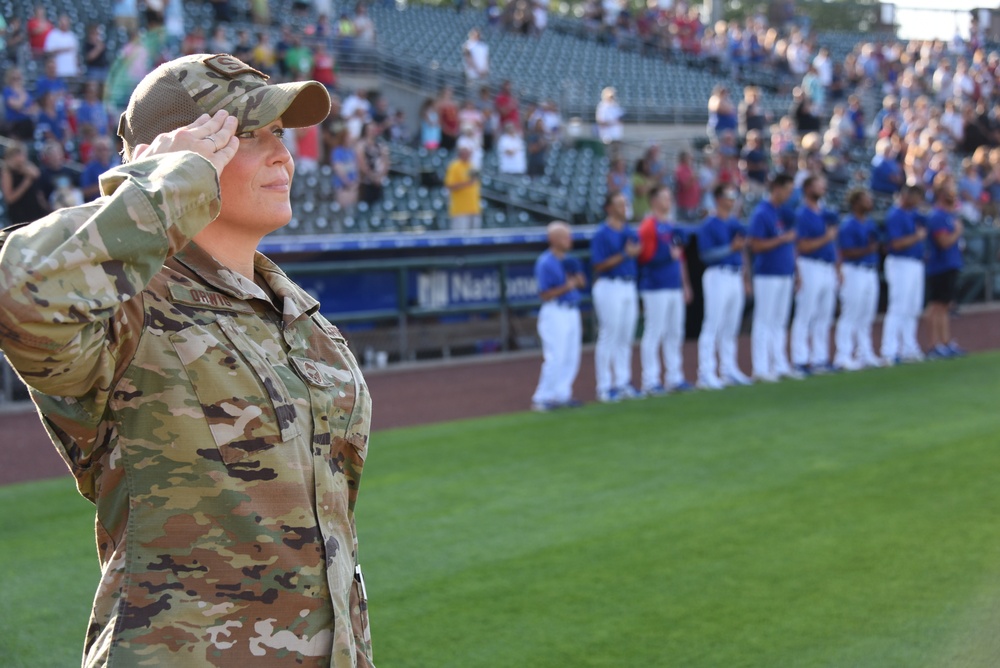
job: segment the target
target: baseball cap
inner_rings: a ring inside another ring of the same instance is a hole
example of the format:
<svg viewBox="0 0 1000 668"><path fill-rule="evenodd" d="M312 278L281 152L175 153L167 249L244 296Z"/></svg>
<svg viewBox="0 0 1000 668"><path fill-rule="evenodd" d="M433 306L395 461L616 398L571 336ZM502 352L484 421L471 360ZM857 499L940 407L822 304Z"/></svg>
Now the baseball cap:
<svg viewBox="0 0 1000 668"><path fill-rule="evenodd" d="M195 54L178 58L162 64L143 78L131 95L127 108L120 118L118 132L123 141L126 159L130 159L137 145L151 143L156 136L190 124L203 114L213 114L223 108L238 119L237 133L251 131L281 118L286 128L307 127L322 122L329 114L330 98L326 88L317 81L301 81L267 85L267 76L231 55L225 54Z"/></svg>

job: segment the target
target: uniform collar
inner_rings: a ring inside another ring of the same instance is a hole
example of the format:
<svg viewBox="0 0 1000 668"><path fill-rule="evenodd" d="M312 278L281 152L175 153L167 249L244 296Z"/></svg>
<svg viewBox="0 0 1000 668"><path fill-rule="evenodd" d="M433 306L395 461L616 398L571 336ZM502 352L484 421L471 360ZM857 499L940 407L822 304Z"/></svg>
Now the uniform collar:
<svg viewBox="0 0 1000 668"><path fill-rule="evenodd" d="M214 257L195 243L191 241L175 255L175 259L201 278L206 283L223 293L240 300L259 299L268 299L263 290L251 280L219 263ZM278 266L261 253L257 252L254 259L254 269L265 281L273 293L277 296L279 303L274 305L282 310L284 322L289 323L303 316L311 315L319 310L319 302L290 280Z"/></svg>

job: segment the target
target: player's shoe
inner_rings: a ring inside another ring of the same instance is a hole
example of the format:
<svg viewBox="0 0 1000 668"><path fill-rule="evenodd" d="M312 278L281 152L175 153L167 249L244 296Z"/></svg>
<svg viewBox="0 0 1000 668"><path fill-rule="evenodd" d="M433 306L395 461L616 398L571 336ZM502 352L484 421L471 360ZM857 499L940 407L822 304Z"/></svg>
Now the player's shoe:
<svg viewBox="0 0 1000 668"><path fill-rule="evenodd" d="M724 389L725 385L717 376L701 376L697 382L697 388L704 390L719 390Z"/></svg>
<svg viewBox="0 0 1000 668"><path fill-rule="evenodd" d="M813 367L808 364L796 364L792 366L792 370L798 372L801 376L803 378L813 375L814 371Z"/></svg>
<svg viewBox="0 0 1000 668"><path fill-rule="evenodd" d="M611 388L609 391L598 392L597 397L598 402L603 403L616 403L622 399L615 388Z"/></svg>
<svg viewBox="0 0 1000 668"><path fill-rule="evenodd" d="M792 368L784 372L778 374L780 378L795 380L802 380L806 378L807 374L795 368Z"/></svg>
<svg viewBox="0 0 1000 668"><path fill-rule="evenodd" d="M662 385L657 385L647 388L643 388L642 392L645 396L649 397L660 396L667 394L667 389Z"/></svg>
<svg viewBox="0 0 1000 668"><path fill-rule="evenodd" d="M669 391L673 393L687 392L695 389L695 386L685 380L681 381L681 382L674 385L669 388Z"/></svg>
<svg viewBox="0 0 1000 668"><path fill-rule="evenodd" d="M560 405L560 407L567 408L578 408L584 406L584 402L574 399L570 399Z"/></svg>
<svg viewBox="0 0 1000 668"><path fill-rule="evenodd" d="M775 383L779 382L780 378L777 374L755 374L753 377L754 381L760 383Z"/></svg>
<svg viewBox="0 0 1000 668"><path fill-rule="evenodd" d="M837 371L842 371L846 372L859 370L863 367L858 362L852 359L835 362L834 367Z"/></svg>
<svg viewBox="0 0 1000 668"><path fill-rule="evenodd" d="M556 409L561 405L554 402L533 402L531 406L531 411L542 413L549 412Z"/></svg>
<svg viewBox="0 0 1000 668"><path fill-rule="evenodd" d="M966 351L959 346L955 341L951 341L946 347L950 354L950 357L962 357L966 355Z"/></svg>
<svg viewBox="0 0 1000 668"><path fill-rule="evenodd" d="M725 377L725 382L732 385L749 386L753 384L753 380L749 377L741 372L737 370L727 374Z"/></svg>
<svg viewBox="0 0 1000 668"><path fill-rule="evenodd" d="M951 352L948 347L942 344L936 344L927 354L927 359L946 359L952 356Z"/></svg>
<svg viewBox="0 0 1000 668"><path fill-rule="evenodd" d="M622 387L617 389L622 399L639 399L644 397L644 394L631 385L625 385Z"/></svg>

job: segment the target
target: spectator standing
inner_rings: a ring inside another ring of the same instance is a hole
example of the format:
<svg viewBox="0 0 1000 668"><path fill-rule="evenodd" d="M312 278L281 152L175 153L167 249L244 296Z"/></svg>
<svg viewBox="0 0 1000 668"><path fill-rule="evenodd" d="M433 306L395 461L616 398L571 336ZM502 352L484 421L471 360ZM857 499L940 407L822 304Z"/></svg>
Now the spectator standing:
<svg viewBox="0 0 1000 668"><path fill-rule="evenodd" d="M721 85L716 87L709 99L708 104L709 119L707 129L708 137L715 143L721 135L726 132L735 133L738 129L738 112L731 99L727 88Z"/></svg>
<svg viewBox="0 0 1000 668"><path fill-rule="evenodd" d="M467 231L482 228L482 212L480 196L480 181L479 174L472 169L471 156L470 150L465 146L457 148L457 154L447 168L444 184L449 192L449 213L451 220L451 229L457 231Z"/></svg>
<svg viewBox="0 0 1000 668"><path fill-rule="evenodd" d="M420 115L420 142L422 147L431 151L437 150L440 146L441 140L441 134L440 119L437 110L435 101L429 98L422 104Z"/></svg>
<svg viewBox="0 0 1000 668"><path fill-rule="evenodd" d="M463 147L468 149L470 153L470 161L474 172L482 172L483 152L482 147L474 125L472 124L467 124L462 126L462 131L457 143L457 147Z"/></svg>
<svg viewBox="0 0 1000 668"><path fill-rule="evenodd" d="M770 169L767 151L764 148L763 138L759 130L753 129L746 134L746 144L741 152L740 169L746 178L747 190L755 194L761 194L765 190Z"/></svg>
<svg viewBox="0 0 1000 668"><path fill-rule="evenodd" d="M754 253L753 278L754 308L751 336L753 372L756 380L773 383L783 377L802 379L802 374L789 366L787 354L787 327L791 309L795 268L795 228L788 229L780 214L780 209L790 198L793 187L793 178L786 174L778 174L768 183L768 196L756 206L750 221L748 235L750 250Z"/></svg>
<svg viewBox="0 0 1000 668"><path fill-rule="evenodd" d="M112 149L111 139L106 136L96 137L93 143L92 154L89 160L85 165L80 180L81 191L85 202L94 200L101 195L99 182L101 175L119 163Z"/></svg>
<svg viewBox="0 0 1000 668"><path fill-rule="evenodd" d="M314 48L313 70L311 78L320 82L331 92L335 90L337 82L336 65L336 60L332 53L330 53L322 42L318 42Z"/></svg>
<svg viewBox="0 0 1000 668"><path fill-rule="evenodd" d="M363 88L359 88L344 99L341 108L341 115L345 122L353 140L360 139L364 125L371 121L371 104L369 100L368 91Z"/></svg>
<svg viewBox="0 0 1000 668"><path fill-rule="evenodd" d="M474 28L469 31L468 38L462 47L462 55L467 84L471 86L477 85L489 79L489 47L482 39L478 29Z"/></svg>
<svg viewBox="0 0 1000 668"><path fill-rule="evenodd" d="M592 290L593 305L598 325L598 332L594 355L598 402L608 403L642 396L631 384L631 368L632 348L638 316L638 297L636 288L637 268L636 258L642 250L638 238L627 222L625 197L621 193L609 192L605 201L606 220L599 226L591 241L591 259L593 274L595 278Z"/></svg>
<svg viewBox="0 0 1000 668"><path fill-rule="evenodd" d="M890 209L886 217L887 255L883 266L888 289L888 302L883 327L880 353L885 362L921 361L924 357L917 339L918 325L924 302L924 268L925 240L927 236L926 221L917 209L924 198L924 190L920 185L905 185L900 192L896 205Z"/></svg>
<svg viewBox="0 0 1000 668"><path fill-rule="evenodd" d="M85 71L88 80L102 82L107 76L109 70L110 62L107 46L103 37L101 25L93 23L87 26L82 52Z"/></svg>
<svg viewBox="0 0 1000 668"><path fill-rule="evenodd" d="M795 314L791 329L791 362L797 370L805 374L830 371L830 335L836 307L838 222L836 214L828 215L821 206L827 187L824 176L810 175L804 181L802 187L803 201L795 213L798 283L795 298Z"/></svg>
<svg viewBox="0 0 1000 668"><path fill-rule="evenodd" d="M5 74L5 86L2 93L6 132L10 133L14 138L28 141L33 139L35 124L38 112L37 104L25 86L23 72L17 67L10 67Z"/></svg>
<svg viewBox="0 0 1000 668"><path fill-rule="evenodd" d="M355 9L355 14L352 21L355 32L355 42L359 55L363 62L375 50L377 37L375 24L368 13L366 5L362 2L357 2Z"/></svg>
<svg viewBox="0 0 1000 668"><path fill-rule="evenodd" d="M75 78L79 73L79 64L80 46L78 38L73 31L69 16L65 14L61 14L58 19L58 24L49 31L46 36L43 49L45 56L54 60L55 64L55 74L62 78Z"/></svg>
<svg viewBox="0 0 1000 668"><path fill-rule="evenodd" d="M313 67L313 51L309 46L303 43L300 37L296 34L292 34L290 45L285 54L285 60L287 75L292 80L300 80L308 78L312 71Z"/></svg>
<svg viewBox="0 0 1000 668"><path fill-rule="evenodd" d="M640 220L646 217L650 209L649 197L651 189L660 184L648 174L648 160L644 157L636 161L631 177L632 209L633 217Z"/></svg>
<svg viewBox="0 0 1000 668"><path fill-rule="evenodd" d="M537 117L526 136L525 141L527 153L527 175L537 177L544 175L549 146L547 134L545 130L543 118Z"/></svg>
<svg viewBox="0 0 1000 668"><path fill-rule="evenodd" d="M897 193L905 181L903 170L897 159L896 152L889 138L883 138L876 141L875 154L872 160L872 166L869 185L872 192L893 195Z"/></svg>
<svg viewBox="0 0 1000 668"><path fill-rule="evenodd" d="M516 125L511 122L504 125L503 133L497 141L498 169L500 173L509 174L525 174L527 170L527 152L525 142Z"/></svg>
<svg viewBox="0 0 1000 668"><path fill-rule="evenodd" d="M713 192L715 214L706 219L697 231L699 255L706 268L702 277L704 305L704 317L698 341L698 387L706 389L720 389L727 384L748 385L753 382L739 369L737 358L737 339L742 321L745 303L745 293L749 291L750 283L744 260L747 230L734 215L738 192L732 187L718 185Z"/></svg>
<svg viewBox="0 0 1000 668"><path fill-rule="evenodd" d="M208 49L203 27L199 25L195 25L186 34L181 45L181 51L182 55L191 55L201 53L205 53Z"/></svg>
<svg viewBox="0 0 1000 668"><path fill-rule="evenodd" d="M64 105L58 104L56 94L50 90L41 95L39 103L35 135L44 140L54 140L65 145L72 137L71 131Z"/></svg>
<svg viewBox="0 0 1000 668"><path fill-rule="evenodd" d="M955 300L958 274L963 265L960 243L965 228L955 212L957 201L957 190L954 180L950 175L942 174L936 178L933 185L934 199L934 208L928 220L927 233L928 239L928 252L925 270L926 274L927 314L931 332L931 348L928 354L929 358L945 358L963 355L963 350L951 339L950 324L950 310Z"/></svg>
<svg viewBox="0 0 1000 668"><path fill-rule="evenodd" d="M357 156L360 179L359 199L371 205L382 199L385 180L388 174L390 163L390 157L388 148L380 138L378 125L369 123L364 126L361 139L357 146Z"/></svg>
<svg viewBox="0 0 1000 668"><path fill-rule="evenodd" d="M25 146L18 141L8 146L0 170L0 191L7 206L7 217L11 224L28 223L43 217L51 211L48 201L41 186L41 170L29 160Z"/></svg>
<svg viewBox="0 0 1000 668"><path fill-rule="evenodd" d="M44 196L54 210L61 207L53 204L58 197L63 196L63 202L75 201L79 199L82 204L82 195L79 191L79 174L66 164L66 156L63 146L57 141L51 140L45 142L40 152L41 164L41 174L40 183Z"/></svg>
<svg viewBox="0 0 1000 668"><path fill-rule="evenodd" d="M605 87L601 94L601 100L597 106L595 114L598 136L603 143L608 144L619 142L623 139L624 131L623 117L625 112L618 102L615 87Z"/></svg>
<svg viewBox="0 0 1000 668"><path fill-rule="evenodd" d="M702 196L701 188L693 167L691 153L683 149L678 155L678 162L674 175L677 205L677 219L683 222L692 222L696 220L700 211L700 204Z"/></svg>
<svg viewBox="0 0 1000 668"><path fill-rule="evenodd" d="M661 395L665 393L692 390L693 386L684 379L682 349L686 308L692 296L683 249L683 235L670 219L673 201L670 189L663 185L655 185L650 192L650 213L641 223L638 232L641 249L638 258L638 287L643 309L643 332L640 344L642 375L642 392L647 395ZM661 351L663 363L661 368Z"/></svg>
<svg viewBox="0 0 1000 668"><path fill-rule="evenodd" d="M579 261L568 255L572 248L572 237L569 225L561 221L554 221L547 226L548 248L535 263L534 272L542 305L538 313L537 330L542 344L543 360L539 381L532 398L532 410L543 411L579 405L571 395L580 364L582 328L579 306L582 290L587 282Z"/></svg>
<svg viewBox="0 0 1000 668"><path fill-rule="evenodd" d="M489 89L485 86L479 89L479 98L475 103L483 118L482 133L483 131L483 149L488 152L493 150L498 133L499 127L499 115L490 96Z"/></svg>
<svg viewBox="0 0 1000 668"><path fill-rule="evenodd" d="M343 210L349 210L356 206L359 199L360 179L357 154L351 143L351 139L347 129L342 123L339 128L333 135L330 156L330 162L332 169L332 182L336 200Z"/></svg>
<svg viewBox="0 0 1000 668"><path fill-rule="evenodd" d="M850 213L841 226L838 235L838 245L843 262L842 267L843 279L840 294L841 307L836 329L836 351L835 365L839 368L849 370L882 365L881 360L874 354L871 331L877 310L879 295L879 287L877 271L878 255L878 234L869 215L873 208L872 196L865 189L855 189L848 195L847 202Z"/></svg>
<svg viewBox="0 0 1000 668"><path fill-rule="evenodd" d="M277 74L277 54L271 40L270 32L267 30L261 30L257 35L257 41L253 48L251 64L266 75L273 76Z"/></svg>
<svg viewBox="0 0 1000 668"><path fill-rule="evenodd" d="M33 55L37 57L44 53L46 40L49 32L55 27L48 18L46 9L44 5L40 3L35 5L33 17L27 21L27 29L29 44Z"/></svg>
<svg viewBox="0 0 1000 668"><path fill-rule="evenodd" d="M506 124L511 123L516 126L520 126L520 114L519 103L513 92L511 82L505 79L502 83L494 102L495 109L498 116L498 127L503 128Z"/></svg>
<svg viewBox="0 0 1000 668"><path fill-rule="evenodd" d="M108 135L110 116L102 99L100 82L93 80L89 80L84 84L82 97L77 105L75 114L78 128L88 125L92 126L98 135Z"/></svg>
<svg viewBox="0 0 1000 668"><path fill-rule="evenodd" d="M440 120L442 137L440 146L450 152L455 148L460 131L459 112L458 106L453 96L453 92L450 86L444 86L440 91L437 103L437 109Z"/></svg>

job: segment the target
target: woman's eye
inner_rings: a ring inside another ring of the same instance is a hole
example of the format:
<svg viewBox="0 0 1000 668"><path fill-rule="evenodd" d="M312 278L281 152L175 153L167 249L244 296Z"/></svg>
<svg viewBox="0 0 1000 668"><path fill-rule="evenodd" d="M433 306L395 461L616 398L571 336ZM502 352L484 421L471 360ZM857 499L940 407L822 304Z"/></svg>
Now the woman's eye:
<svg viewBox="0 0 1000 668"><path fill-rule="evenodd" d="M278 139L282 139L286 136L286 132L284 128L276 128L273 132L273 133Z"/></svg>
<svg viewBox="0 0 1000 668"><path fill-rule="evenodd" d="M237 139L251 139L255 137L254 131L244 131L246 132L237 133Z"/></svg>

